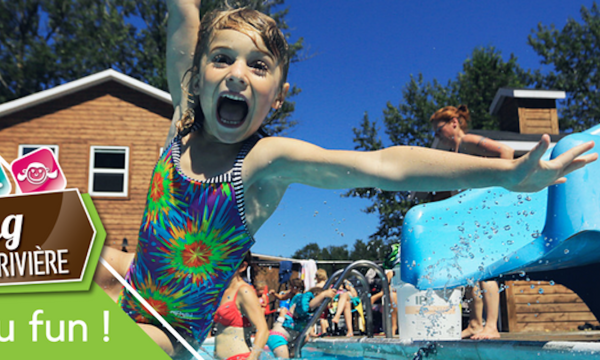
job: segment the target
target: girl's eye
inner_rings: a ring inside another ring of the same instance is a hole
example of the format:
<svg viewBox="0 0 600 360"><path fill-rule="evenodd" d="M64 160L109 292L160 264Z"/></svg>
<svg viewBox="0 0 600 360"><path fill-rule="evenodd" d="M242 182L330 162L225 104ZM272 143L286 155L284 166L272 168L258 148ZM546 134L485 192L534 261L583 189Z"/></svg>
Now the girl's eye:
<svg viewBox="0 0 600 360"><path fill-rule="evenodd" d="M228 56L227 56L223 54L218 54L213 57L212 62L216 64L231 64L231 61Z"/></svg>
<svg viewBox="0 0 600 360"><path fill-rule="evenodd" d="M263 61L256 61L250 64L250 65L254 70L260 74L265 74L268 70L269 69L267 64Z"/></svg>

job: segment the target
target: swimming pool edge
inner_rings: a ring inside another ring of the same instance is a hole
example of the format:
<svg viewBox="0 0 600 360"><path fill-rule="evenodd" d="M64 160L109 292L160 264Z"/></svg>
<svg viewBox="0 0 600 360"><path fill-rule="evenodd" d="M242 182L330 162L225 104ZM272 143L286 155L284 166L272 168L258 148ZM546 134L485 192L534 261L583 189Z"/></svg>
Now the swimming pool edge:
<svg viewBox="0 0 600 360"><path fill-rule="evenodd" d="M549 359L556 360L593 357L600 358L600 343L594 342L550 341L506 341L500 340L478 341L414 341L401 341L397 339L365 338L337 339L315 339L304 346L303 350L318 351L333 355L343 355L351 357L362 357L366 359L380 360L414 359L420 349L423 360L427 356L433 359L495 360L516 359Z"/></svg>

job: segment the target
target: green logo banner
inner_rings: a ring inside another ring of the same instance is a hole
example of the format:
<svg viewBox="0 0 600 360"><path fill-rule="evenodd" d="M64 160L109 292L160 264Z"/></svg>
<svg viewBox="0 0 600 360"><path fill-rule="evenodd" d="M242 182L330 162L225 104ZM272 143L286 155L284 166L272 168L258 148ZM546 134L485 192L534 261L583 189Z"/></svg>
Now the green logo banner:
<svg viewBox="0 0 600 360"><path fill-rule="evenodd" d="M88 291L34 294L0 294L0 351L2 359L111 359L171 359L139 327L128 315L124 313L98 285L93 283Z"/></svg>
<svg viewBox="0 0 600 360"><path fill-rule="evenodd" d="M63 191L47 193L19 195L0 198L0 293L16 293L74 291L84 291L89 289L106 236L106 233L89 194L81 194L75 189L68 189Z"/></svg>

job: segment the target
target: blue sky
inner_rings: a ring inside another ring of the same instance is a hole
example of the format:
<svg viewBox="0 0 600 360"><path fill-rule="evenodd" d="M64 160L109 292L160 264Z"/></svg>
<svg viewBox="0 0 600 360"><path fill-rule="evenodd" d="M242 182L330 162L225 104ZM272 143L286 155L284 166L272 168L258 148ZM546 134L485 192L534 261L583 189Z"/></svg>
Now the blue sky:
<svg viewBox="0 0 600 360"><path fill-rule="evenodd" d="M426 80L436 79L444 84L462 71L462 64L477 46L494 46L508 59L511 53L516 56L521 67L528 69L540 69L540 59L527 43L527 37L539 23L561 29L570 17L580 21L580 9L582 5L591 8L593 1L550 0L502 1L477 0L459 1L400 1L384 0L368 1L346 0L331 1L285 0L290 9L287 20L292 30L292 41L300 36L304 38L305 46L313 56L308 60L292 65L288 80L302 89L302 93L294 98L296 105L295 117L300 123L288 136L304 140L329 149L354 149L352 128L358 125L367 111L371 120L381 120L382 112L388 101L397 106L401 99L403 86L409 81L411 75L423 74ZM361 210L369 204L367 200L339 198L344 191L320 190L297 184L291 186L274 214L257 233L253 252L262 254L288 256L310 242L317 242L321 247L346 244L350 249L357 238L366 240L377 228L377 216L364 214Z"/></svg>

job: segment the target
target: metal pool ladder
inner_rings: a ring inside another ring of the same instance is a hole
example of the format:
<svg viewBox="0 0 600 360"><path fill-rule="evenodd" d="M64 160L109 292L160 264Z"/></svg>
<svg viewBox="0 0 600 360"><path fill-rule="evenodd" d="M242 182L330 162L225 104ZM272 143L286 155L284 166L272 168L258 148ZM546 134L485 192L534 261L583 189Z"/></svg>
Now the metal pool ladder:
<svg viewBox="0 0 600 360"><path fill-rule="evenodd" d="M341 284L352 275L358 278L363 288L367 290L361 294L361 300L365 311L367 336L373 338L373 328L372 309L368 292L369 286L365 277L355 269L362 267L366 267L375 270L376 274L382 279L382 287L384 292L383 309L385 315L390 314L390 301L389 284L382 268L374 262L366 260L358 260L346 267L345 269L336 271L328 280L324 286L325 289L329 288L334 280L338 279L333 286L336 290L340 288ZM294 343L294 358L301 358L301 349L305 342L306 337L309 331L319 318L321 314L327 307L331 299L326 297L325 299L313 314L307 325L302 332L296 339ZM392 326L390 316L383 316L383 327L386 338L392 338Z"/></svg>

